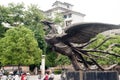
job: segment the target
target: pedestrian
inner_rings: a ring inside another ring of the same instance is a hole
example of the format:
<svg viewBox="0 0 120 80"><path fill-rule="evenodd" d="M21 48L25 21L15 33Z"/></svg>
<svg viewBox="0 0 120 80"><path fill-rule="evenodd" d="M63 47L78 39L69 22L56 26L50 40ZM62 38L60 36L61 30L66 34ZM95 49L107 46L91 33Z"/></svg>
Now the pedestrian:
<svg viewBox="0 0 120 80"><path fill-rule="evenodd" d="M1 71L0 74L0 80L1 80L3 75Z"/></svg>
<svg viewBox="0 0 120 80"><path fill-rule="evenodd" d="M49 78L49 76L47 72L46 72L45 76L43 80L48 80Z"/></svg>
<svg viewBox="0 0 120 80"><path fill-rule="evenodd" d="M54 73L52 72L49 77L49 80L54 80Z"/></svg>
<svg viewBox="0 0 120 80"><path fill-rule="evenodd" d="M9 72L8 76L8 80L13 80L14 79L13 72Z"/></svg>
<svg viewBox="0 0 120 80"><path fill-rule="evenodd" d="M7 76L4 74L3 74L0 80L7 80Z"/></svg>
<svg viewBox="0 0 120 80"><path fill-rule="evenodd" d="M26 73L23 73L21 76L21 80L26 80Z"/></svg>
<svg viewBox="0 0 120 80"><path fill-rule="evenodd" d="M20 80L20 78L18 74L15 74L14 79L15 80Z"/></svg>
<svg viewBox="0 0 120 80"><path fill-rule="evenodd" d="M26 74L26 80L29 80L30 78L30 73L28 71Z"/></svg>

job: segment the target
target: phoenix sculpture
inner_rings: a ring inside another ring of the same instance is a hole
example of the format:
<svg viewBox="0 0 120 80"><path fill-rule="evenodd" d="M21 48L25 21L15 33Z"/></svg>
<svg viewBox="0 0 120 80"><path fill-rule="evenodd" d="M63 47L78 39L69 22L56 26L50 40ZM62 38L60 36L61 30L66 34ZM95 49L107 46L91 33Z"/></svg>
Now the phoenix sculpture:
<svg viewBox="0 0 120 80"><path fill-rule="evenodd" d="M91 43L95 41L95 39L91 40L91 38L93 38L99 33L101 33L108 30L119 29L120 29L120 26L118 25L109 24L101 23L81 23L73 25L69 27L61 34L57 34L56 31L56 30L53 24L55 24L48 21L41 21L43 24L49 26L50 30L49 34L45 37L46 42L53 48L54 48L55 51L66 56L68 56L68 57L72 63L74 68L76 71L81 70L86 70L90 69L89 65L92 64L96 65L100 70L106 70L98 64L94 58L91 57L94 56L88 53L91 52L99 52L111 55L118 57L120 57L120 55L114 54L109 52L101 51L97 50L97 49L101 44L102 46L102 43L95 48L91 50L85 50L84 48L90 44ZM86 56L91 61L86 60L84 56ZM80 67L82 63L84 65L84 69Z"/></svg>

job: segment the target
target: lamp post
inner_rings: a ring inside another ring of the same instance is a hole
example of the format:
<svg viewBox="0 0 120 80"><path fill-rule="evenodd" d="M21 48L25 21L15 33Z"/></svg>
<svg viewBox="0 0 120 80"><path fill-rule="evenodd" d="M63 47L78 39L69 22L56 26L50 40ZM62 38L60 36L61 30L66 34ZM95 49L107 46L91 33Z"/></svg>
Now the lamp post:
<svg viewBox="0 0 120 80"><path fill-rule="evenodd" d="M44 76L45 74L45 55L42 55L41 66L41 75Z"/></svg>

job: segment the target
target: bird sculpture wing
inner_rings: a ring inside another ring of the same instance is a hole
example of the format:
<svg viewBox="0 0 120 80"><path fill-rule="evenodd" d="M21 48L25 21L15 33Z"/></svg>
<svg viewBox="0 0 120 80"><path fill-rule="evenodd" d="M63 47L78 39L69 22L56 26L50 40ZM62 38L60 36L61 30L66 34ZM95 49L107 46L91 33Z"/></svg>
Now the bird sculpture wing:
<svg viewBox="0 0 120 80"><path fill-rule="evenodd" d="M88 42L90 39L94 37L99 33L109 30L116 29L120 29L120 26L111 24L97 23L80 23L82 24L77 24L70 27L65 31L66 35L63 35L61 38L61 39L65 44L65 42L74 43L79 43L80 44Z"/></svg>

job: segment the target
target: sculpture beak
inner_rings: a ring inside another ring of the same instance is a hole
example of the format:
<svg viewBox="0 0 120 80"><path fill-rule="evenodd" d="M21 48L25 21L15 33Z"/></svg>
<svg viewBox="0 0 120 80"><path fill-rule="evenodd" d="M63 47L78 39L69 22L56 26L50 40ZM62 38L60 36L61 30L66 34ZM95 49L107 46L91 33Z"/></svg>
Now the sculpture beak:
<svg viewBox="0 0 120 80"><path fill-rule="evenodd" d="M49 40L51 38L49 36L45 36L45 40Z"/></svg>
<svg viewBox="0 0 120 80"><path fill-rule="evenodd" d="M51 24L55 24L54 23L49 21L43 20L39 21L45 25Z"/></svg>

